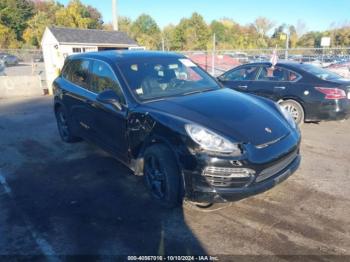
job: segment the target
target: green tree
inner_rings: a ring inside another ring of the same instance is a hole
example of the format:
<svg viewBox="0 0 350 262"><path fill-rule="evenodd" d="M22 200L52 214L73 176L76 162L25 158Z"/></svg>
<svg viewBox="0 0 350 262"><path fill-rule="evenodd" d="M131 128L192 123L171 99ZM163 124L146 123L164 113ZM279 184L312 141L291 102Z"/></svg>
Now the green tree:
<svg viewBox="0 0 350 262"><path fill-rule="evenodd" d="M52 20L48 17L46 13L39 11L36 15L31 18L27 23L28 25L27 29L25 30L23 34L23 38L27 44L37 47L41 46L40 45L41 40L46 27L52 24Z"/></svg>
<svg viewBox="0 0 350 262"><path fill-rule="evenodd" d="M120 18L119 16L118 22L119 30L121 31L129 34L131 32L131 28L132 22L130 18L121 16Z"/></svg>
<svg viewBox="0 0 350 262"><path fill-rule="evenodd" d="M175 41L174 45L176 49L193 50L206 50L211 36L210 31L208 26L205 22L203 17L197 13L193 13L189 19L182 19L175 29L174 36L174 41Z"/></svg>
<svg viewBox="0 0 350 262"><path fill-rule="evenodd" d="M22 36L23 32L26 28L26 21L33 16L34 12L34 6L32 1L26 0L0 0L0 24L1 24L11 29L15 34L18 41L22 40Z"/></svg>
<svg viewBox="0 0 350 262"><path fill-rule="evenodd" d="M131 36L141 45L145 46L150 49L157 49L160 47L161 43L161 33L160 29L154 19L150 16L146 14L142 14L133 22L130 29L131 33Z"/></svg>
<svg viewBox="0 0 350 262"><path fill-rule="evenodd" d="M95 29L101 29L103 23L101 17L102 17L98 10L90 6L83 5L80 0L71 0L66 8L62 8L57 11L55 15L56 17L56 25L76 28Z"/></svg>
<svg viewBox="0 0 350 262"><path fill-rule="evenodd" d="M309 32L305 34L298 40L297 46L301 47L309 48L320 47L321 39L323 35L321 32Z"/></svg>
<svg viewBox="0 0 350 262"><path fill-rule="evenodd" d="M0 48L2 49L13 48L17 48L19 47L19 43L17 40L15 32L10 28L4 25L0 24Z"/></svg>
<svg viewBox="0 0 350 262"><path fill-rule="evenodd" d="M338 29L332 30L334 31L333 35L334 39L334 43L335 47L349 47L350 45L350 26L345 26L345 27Z"/></svg>
<svg viewBox="0 0 350 262"><path fill-rule="evenodd" d="M50 23L55 24L56 22L56 12L63 8L64 8L64 6L58 2L57 2L53 0L40 1L40 0L34 2L35 13L41 12L46 14L47 18L49 18L50 22Z"/></svg>
<svg viewBox="0 0 350 262"><path fill-rule="evenodd" d="M289 47L292 48L296 48L297 46L298 40L298 36L297 31L295 27L296 26L291 25L289 28Z"/></svg>
<svg viewBox="0 0 350 262"><path fill-rule="evenodd" d="M165 44L165 49L168 50L176 50L176 47L174 46L175 38L175 26L171 24L170 24L163 29L162 36L164 38Z"/></svg>

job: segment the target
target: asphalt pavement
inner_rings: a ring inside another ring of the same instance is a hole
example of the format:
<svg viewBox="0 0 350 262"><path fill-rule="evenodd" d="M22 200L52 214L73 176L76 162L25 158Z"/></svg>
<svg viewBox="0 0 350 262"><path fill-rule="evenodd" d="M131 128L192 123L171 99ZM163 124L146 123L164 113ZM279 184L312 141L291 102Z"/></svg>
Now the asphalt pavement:
<svg viewBox="0 0 350 262"><path fill-rule="evenodd" d="M162 255L166 254L187 255L191 254L224 255L317 255L319 259L326 259L325 255L337 255L331 258L346 259L350 254L350 121L316 123L302 125L302 164L299 170L286 181L266 193L230 204L220 204L205 210L199 210L188 204L173 210L163 209L153 203L144 186L143 178L134 176L129 169L95 146L84 142L73 144L64 144L59 138L53 113L51 96L35 98L0 100L0 255L41 255L49 257L57 255Z"/></svg>

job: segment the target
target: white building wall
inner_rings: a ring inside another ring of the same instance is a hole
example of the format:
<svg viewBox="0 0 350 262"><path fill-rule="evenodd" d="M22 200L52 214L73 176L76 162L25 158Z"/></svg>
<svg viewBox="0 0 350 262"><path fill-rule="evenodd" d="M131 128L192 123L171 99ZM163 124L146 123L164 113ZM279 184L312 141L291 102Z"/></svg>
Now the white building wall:
<svg viewBox="0 0 350 262"><path fill-rule="evenodd" d="M58 49L57 49L59 45L58 42L54 36L48 28L46 28L42 40L42 46L43 54L45 65L46 78L48 87L50 93L52 93L52 83L55 78L57 76L58 64L59 66L58 52L57 54Z"/></svg>
<svg viewBox="0 0 350 262"><path fill-rule="evenodd" d="M52 84L55 79L58 75L64 64L65 58L73 54L73 48L80 48L82 52L87 52L98 51L98 46L91 44L92 45L87 44L83 45L79 44L60 44L50 30L46 28L41 42L42 46L43 54L45 65L47 84L50 94L52 94ZM108 45L105 47L126 48L130 47L125 45L115 44L115 47L113 44L112 46ZM137 45L131 47L137 48ZM101 45L102 48L105 45Z"/></svg>

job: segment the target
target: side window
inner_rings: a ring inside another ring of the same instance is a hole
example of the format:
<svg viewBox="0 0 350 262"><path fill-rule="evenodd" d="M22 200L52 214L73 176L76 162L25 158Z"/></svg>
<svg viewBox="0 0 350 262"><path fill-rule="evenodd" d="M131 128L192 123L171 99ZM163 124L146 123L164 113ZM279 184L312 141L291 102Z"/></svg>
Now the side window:
<svg viewBox="0 0 350 262"><path fill-rule="evenodd" d="M258 80L269 81L295 81L299 76L299 75L293 72L283 68L275 67L277 68L267 67L263 67L259 74L258 79L257 77Z"/></svg>
<svg viewBox="0 0 350 262"><path fill-rule="evenodd" d="M93 64L91 82L91 87L92 91L96 93L100 93L108 89L115 91L122 100L122 102L125 102L123 93L114 74L106 63L98 61L94 61Z"/></svg>
<svg viewBox="0 0 350 262"><path fill-rule="evenodd" d="M287 74L287 81L294 81L298 79L299 77L300 79L300 75L297 74L297 73L290 71L288 71Z"/></svg>
<svg viewBox="0 0 350 262"><path fill-rule="evenodd" d="M229 81L243 81L254 80L257 72L258 71L258 67L256 66L248 66L235 70L234 70L226 74L224 78Z"/></svg>
<svg viewBox="0 0 350 262"><path fill-rule="evenodd" d="M70 70L69 68L68 80L69 80L73 83L81 87L88 89L89 85L89 64L90 62L86 60L73 60L69 65Z"/></svg>
<svg viewBox="0 0 350 262"><path fill-rule="evenodd" d="M70 66L71 62L67 62L64 66L62 70L62 76L63 78L68 80L69 78L69 74L71 66L70 68Z"/></svg>

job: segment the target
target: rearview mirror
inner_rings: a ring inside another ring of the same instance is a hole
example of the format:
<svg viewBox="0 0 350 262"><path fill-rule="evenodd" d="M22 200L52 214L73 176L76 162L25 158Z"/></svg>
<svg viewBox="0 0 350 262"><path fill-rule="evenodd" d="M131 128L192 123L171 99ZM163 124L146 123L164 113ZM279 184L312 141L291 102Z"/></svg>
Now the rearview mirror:
<svg viewBox="0 0 350 262"><path fill-rule="evenodd" d="M97 96L96 100L104 104L108 104L112 105L118 109L118 110L122 110L122 106L120 97L112 90L109 89L102 92Z"/></svg>

